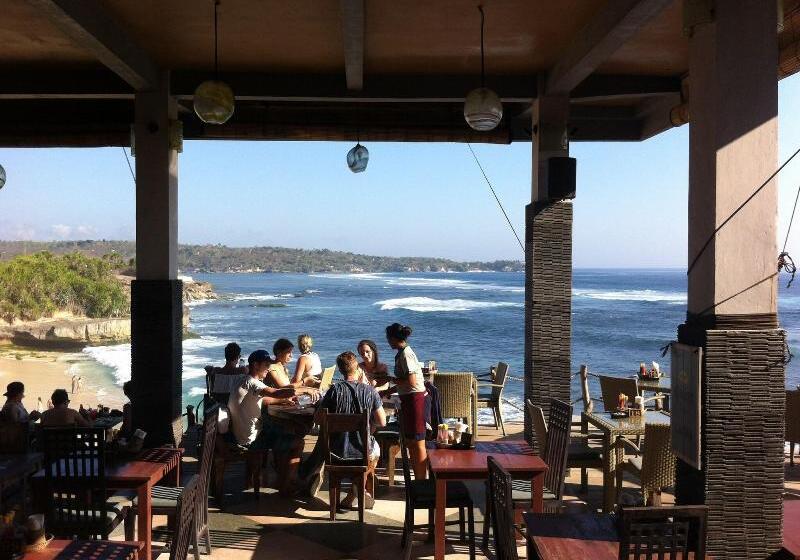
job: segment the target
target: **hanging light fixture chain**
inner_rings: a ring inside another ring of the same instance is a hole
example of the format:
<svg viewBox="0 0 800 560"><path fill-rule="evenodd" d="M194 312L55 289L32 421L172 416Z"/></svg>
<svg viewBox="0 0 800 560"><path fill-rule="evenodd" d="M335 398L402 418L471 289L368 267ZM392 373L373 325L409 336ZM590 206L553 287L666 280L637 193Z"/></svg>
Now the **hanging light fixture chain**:
<svg viewBox="0 0 800 560"><path fill-rule="evenodd" d="M482 5L478 5L478 9L481 15L481 22L480 43L481 65L481 87L485 87L485 72L484 49L484 38L485 16Z"/></svg>
<svg viewBox="0 0 800 560"><path fill-rule="evenodd" d="M220 0L214 0L214 50L215 80L218 79L218 7L220 3Z"/></svg>

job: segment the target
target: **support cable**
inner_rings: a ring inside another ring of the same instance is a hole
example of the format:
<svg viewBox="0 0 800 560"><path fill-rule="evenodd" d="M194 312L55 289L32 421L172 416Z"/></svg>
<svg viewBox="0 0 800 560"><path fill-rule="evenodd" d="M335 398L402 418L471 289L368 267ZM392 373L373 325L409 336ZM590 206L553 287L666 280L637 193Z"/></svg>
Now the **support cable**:
<svg viewBox="0 0 800 560"><path fill-rule="evenodd" d="M134 183L134 186L136 186L136 176L129 158L124 146L120 149L122 149L124 155L131 175Z"/></svg>
<svg viewBox="0 0 800 560"><path fill-rule="evenodd" d="M518 242L518 243L524 255L525 252L525 248L510 219L503 206L481 164L477 156L470 143L468 141L467 145L490 190L495 199L507 222Z"/></svg>
<svg viewBox="0 0 800 560"><path fill-rule="evenodd" d="M778 258L778 272L784 270L791 275L791 277L786 287L790 288L795 278L796 270L796 266L788 252L786 250L798 203L798 199L800 199L800 186L799 184L792 212L788 226L782 250Z"/></svg>

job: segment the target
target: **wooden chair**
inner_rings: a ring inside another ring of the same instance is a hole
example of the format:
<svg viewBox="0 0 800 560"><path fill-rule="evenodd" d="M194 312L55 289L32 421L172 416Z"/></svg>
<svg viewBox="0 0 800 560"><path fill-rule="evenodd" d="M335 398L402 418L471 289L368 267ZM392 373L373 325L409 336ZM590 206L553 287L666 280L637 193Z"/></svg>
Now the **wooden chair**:
<svg viewBox="0 0 800 560"><path fill-rule="evenodd" d="M196 543L204 542L206 554L211 554L211 546L210 531L208 521L208 498L211 475L213 456L217 431L218 407L215 406L206 410L203 422L203 436L201 445L199 469L197 477L197 505L195 516ZM151 490L151 507L152 515L165 515L169 518L179 519L178 500L186 488L178 486L166 486L156 485ZM126 540L134 541L134 522L126 523ZM134 499L130 518L133 519L138 512L138 502ZM199 560L199 551L195 547L195 558Z"/></svg>
<svg viewBox="0 0 800 560"><path fill-rule="evenodd" d="M439 392L441 418L460 418L465 420L470 427L474 438L478 436L477 413L477 382L472 372L446 372L448 373L437 373L435 385Z"/></svg>
<svg viewBox="0 0 800 560"><path fill-rule="evenodd" d="M328 390L332 384L332 383L336 368L336 366L332 366L324 369L322 374L319 388L320 392L324 392Z"/></svg>
<svg viewBox="0 0 800 560"><path fill-rule="evenodd" d="M403 429L399 431L402 466L405 488L405 510L403 531L401 541L401 546L405 551L404 560L410 560L412 551L413 533L417 527L414 523L414 511L420 509L428 509L428 519L427 528L429 537L433 537L434 529L434 517L436 490L434 480L430 479L420 480L412 479L407 449ZM451 481L447 483L446 508L459 508L459 519L453 522L459 524L461 541L466 540L464 518L466 509L469 534L469 543L470 559L475 560L474 504L466 486L462 481ZM398 421L402 427L402 412L398 410Z"/></svg>
<svg viewBox="0 0 800 560"><path fill-rule="evenodd" d="M544 490L543 497L547 507L552 510L557 510L561 504L567 468L567 461L570 439L570 431L572 411L572 405L552 398L550 406L549 423L547 429L546 441L542 458L549 467L544 477ZM511 500L515 508L526 508L531 505L531 480L514 480L512 482L512 489ZM489 519L485 519L483 539L485 547L488 540L488 529ZM486 508L487 516L491 516L492 510L488 502ZM491 492L486 496L489 500Z"/></svg>
<svg viewBox="0 0 800 560"><path fill-rule="evenodd" d="M47 504L47 530L59 538L108 539L109 535L126 517L130 508L122 504L109 502L105 474L105 428L43 428L41 432Z"/></svg>
<svg viewBox="0 0 800 560"><path fill-rule="evenodd" d="M640 482L645 505L661 506L661 489L674 485L676 460L671 448L671 436L670 425L660 424L645 424L644 442L641 449L627 438L621 438L617 439L617 445L631 447L637 455L628 458L616 467L616 483L618 497L622 487L623 473L628 472L638 477Z"/></svg>
<svg viewBox="0 0 800 560"><path fill-rule="evenodd" d="M649 560L656 557L665 560L685 560L690 552L694 553L694 559L705 559L708 507L696 505L692 506L658 507L620 507L619 512L619 532L620 540L618 560Z"/></svg>
<svg viewBox="0 0 800 560"><path fill-rule="evenodd" d="M478 381L477 385L478 391L476 399L477 408L488 408L492 410L495 428L499 427L505 437L506 436L501 407L501 401L505 383L507 378L508 366L505 362L499 362L495 370L494 378L489 382ZM481 388L489 388L489 391L481 393Z"/></svg>
<svg viewBox="0 0 800 560"><path fill-rule="evenodd" d="M187 558L190 541L194 544L195 558L198 558L197 533L196 529L198 509L202 507L201 486L200 476L194 475L177 496L175 508L176 522L170 545L170 560L183 560Z"/></svg>
<svg viewBox="0 0 800 560"><path fill-rule="evenodd" d="M786 406L785 429L785 441L789 442L790 466L794 466L794 454L795 446L800 443L800 389L786 391Z"/></svg>
<svg viewBox="0 0 800 560"><path fill-rule="evenodd" d="M491 522L494 539L496 560L518 560L516 537L518 529L514 523L514 512L512 496L512 479L510 475L493 457L489 456L487 460L489 474L488 483L488 501L487 518L483 519L486 526Z"/></svg>
<svg viewBox="0 0 800 560"><path fill-rule="evenodd" d="M329 480L330 519L335 520L336 512L339 506L340 489L342 480L350 478L357 491L359 521L363 522L364 518L366 485L368 479L372 479L371 495L375 497L374 480L375 463L369 460L370 445L369 430L369 412L358 414L331 414L322 408L320 422L322 439L324 447L325 467ZM331 451L331 436L336 434L351 433L360 433L364 448L361 458L353 459L346 459L338 457Z"/></svg>

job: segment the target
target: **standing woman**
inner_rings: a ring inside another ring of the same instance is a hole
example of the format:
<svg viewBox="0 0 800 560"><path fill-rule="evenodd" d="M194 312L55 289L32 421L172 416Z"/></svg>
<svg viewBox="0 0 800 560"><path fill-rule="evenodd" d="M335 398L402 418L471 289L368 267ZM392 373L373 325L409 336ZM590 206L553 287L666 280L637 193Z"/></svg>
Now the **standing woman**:
<svg viewBox="0 0 800 560"><path fill-rule="evenodd" d="M411 457L412 466L417 480L425 479L427 474L426 464L427 456L425 445L426 428L425 423L425 389L422 368L414 352L406 341L412 332L411 328L398 323L394 323L386 327L386 338L391 348L396 350L394 374L401 405L403 424L400 429L404 430L407 444Z"/></svg>
<svg viewBox="0 0 800 560"><path fill-rule="evenodd" d="M385 363L380 362L378 358L378 351L376 343L371 340L366 339L360 341L357 346L357 350L363 361L358 365L363 373L362 381L371 385L379 390L385 389L384 385L387 384L388 369Z"/></svg>
<svg viewBox="0 0 800 560"><path fill-rule="evenodd" d="M318 386L320 381L319 377L323 371L320 358L317 353L312 351L313 343L312 337L308 334L302 334L298 336L297 344L301 354L298 359L292 383L300 383L304 385Z"/></svg>

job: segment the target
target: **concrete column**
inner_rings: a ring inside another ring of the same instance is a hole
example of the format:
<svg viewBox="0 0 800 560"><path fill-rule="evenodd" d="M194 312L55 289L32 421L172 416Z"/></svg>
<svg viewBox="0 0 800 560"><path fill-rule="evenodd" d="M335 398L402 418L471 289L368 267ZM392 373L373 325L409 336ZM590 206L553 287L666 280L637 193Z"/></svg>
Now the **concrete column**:
<svg viewBox="0 0 800 560"><path fill-rule="evenodd" d="M690 117L688 314L686 323L679 327L679 341L704 347L701 400L702 440L702 471L678 461L676 492L679 503L706 503L709 507L709 553L716 558L766 558L781 543L781 494L783 487L784 334L777 324L777 184L768 185L731 220L723 223L778 166L776 3L753 0L726 0L697 20L689 42ZM721 227L703 252L706 241Z"/></svg>
<svg viewBox="0 0 800 560"><path fill-rule="evenodd" d="M566 134L569 105L568 97L540 97L533 103L532 180L532 202L526 208L525 354L524 358L525 398L549 413L549 404L552 397L570 402L571 292L572 270L572 201L551 202L546 197L547 174L547 162L550 157L569 155ZM525 436L528 441L534 440L531 418L525 410Z"/></svg>
<svg viewBox="0 0 800 560"><path fill-rule="evenodd" d="M177 118L176 102L169 96L169 74L165 73L157 90L137 93L135 99L136 203L136 279L132 284L132 379L134 383L133 414L135 426L144 429L148 434L146 445L158 445L171 441L171 422L181 416L182 328L182 283L177 278L177 179L178 159L176 150L170 147L170 121Z"/></svg>

